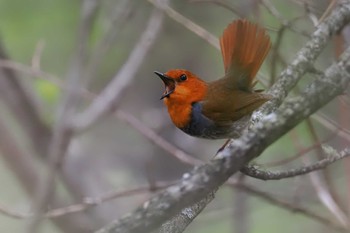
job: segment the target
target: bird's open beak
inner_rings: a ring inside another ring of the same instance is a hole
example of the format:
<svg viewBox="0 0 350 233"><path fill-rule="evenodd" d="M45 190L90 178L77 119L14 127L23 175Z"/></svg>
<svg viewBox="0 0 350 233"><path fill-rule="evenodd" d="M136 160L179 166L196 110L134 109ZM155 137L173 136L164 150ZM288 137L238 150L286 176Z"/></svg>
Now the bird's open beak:
<svg viewBox="0 0 350 233"><path fill-rule="evenodd" d="M173 93L175 89L175 81L173 79L162 73L157 71L154 72L154 73L161 78L164 83L165 87L165 90L160 99L162 99L166 97L169 97L171 93Z"/></svg>

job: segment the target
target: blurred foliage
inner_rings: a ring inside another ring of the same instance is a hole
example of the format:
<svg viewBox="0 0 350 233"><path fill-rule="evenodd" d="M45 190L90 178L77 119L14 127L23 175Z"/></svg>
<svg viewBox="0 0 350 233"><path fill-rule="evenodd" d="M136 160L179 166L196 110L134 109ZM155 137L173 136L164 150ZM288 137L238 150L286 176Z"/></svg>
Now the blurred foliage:
<svg viewBox="0 0 350 233"><path fill-rule="evenodd" d="M35 79L35 84L36 90L41 99L45 100L48 104L54 105L56 104L58 100L60 95L60 90L58 86L46 80L41 79L37 79L36 81Z"/></svg>

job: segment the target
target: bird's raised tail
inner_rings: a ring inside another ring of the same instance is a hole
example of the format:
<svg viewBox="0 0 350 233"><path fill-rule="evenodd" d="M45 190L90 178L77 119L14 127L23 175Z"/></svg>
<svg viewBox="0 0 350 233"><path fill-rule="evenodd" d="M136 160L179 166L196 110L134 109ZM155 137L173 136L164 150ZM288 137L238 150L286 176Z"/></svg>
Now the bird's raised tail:
<svg viewBox="0 0 350 233"><path fill-rule="evenodd" d="M269 37L266 33L265 29L257 27L257 25L245 20L236 20L228 25L220 39L220 44L225 70L225 76L229 79L229 84L238 89L251 92L254 85L254 79L268 52L271 45Z"/></svg>

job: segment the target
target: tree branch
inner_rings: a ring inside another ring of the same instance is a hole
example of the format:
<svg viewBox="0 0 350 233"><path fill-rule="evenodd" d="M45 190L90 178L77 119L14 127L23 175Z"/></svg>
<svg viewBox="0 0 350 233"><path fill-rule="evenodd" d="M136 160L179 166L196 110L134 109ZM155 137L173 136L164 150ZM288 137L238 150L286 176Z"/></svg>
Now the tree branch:
<svg viewBox="0 0 350 233"><path fill-rule="evenodd" d="M240 171L246 175L249 176L259 179L264 180L278 180L282 179L296 177L294 176L304 175L314 171L322 169L335 162L346 157L350 156L350 149L348 148L338 153L333 153L333 155L323 159L313 164L299 168L285 171L270 171L260 170L257 166L253 165L248 165L242 168Z"/></svg>

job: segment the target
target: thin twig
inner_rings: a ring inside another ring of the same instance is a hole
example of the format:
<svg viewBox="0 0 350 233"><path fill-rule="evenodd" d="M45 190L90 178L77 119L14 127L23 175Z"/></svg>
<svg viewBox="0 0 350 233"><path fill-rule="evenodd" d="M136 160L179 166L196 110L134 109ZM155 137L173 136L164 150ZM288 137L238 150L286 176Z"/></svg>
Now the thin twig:
<svg viewBox="0 0 350 233"><path fill-rule="evenodd" d="M350 130L344 128L338 125L338 123L330 118L323 114L316 114L310 117L319 123L326 128L330 130L337 130L337 134L343 139L350 143Z"/></svg>
<svg viewBox="0 0 350 233"><path fill-rule="evenodd" d="M148 185L141 186L120 191L115 191L106 193L99 197L85 197L81 203L71 205L59 208L57 208L47 211L44 215L45 218L56 218L61 217L65 215L79 212L83 211L87 209L118 198L125 197L142 194L146 192L154 192L168 187L175 182L156 182L152 188ZM31 218L34 214L33 212L22 212L14 210L0 203L0 212L7 216L14 218L21 219Z"/></svg>
<svg viewBox="0 0 350 233"><path fill-rule="evenodd" d="M310 36L307 32L300 30L294 27L292 23L285 19L282 15L269 0L261 0L262 5L267 9L269 13L279 20L283 26L287 27L287 28L296 33L305 36L306 38L310 38Z"/></svg>
<svg viewBox="0 0 350 233"><path fill-rule="evenodd" d="M131 1L127 0L116 2L111 0L111 4L117 4L111 6L112 12L110 16L110 21L107 29L106 27L105 33L97 44L95 49L94 49L88 62L85 74L85 81L87 86L90 80L95 77L101 64L104 60L105 55L109 52L111 48L116 41L121 30L116 30L116 28L121 29L127 21L131 14L132 10Z"/></svg>
<svg viewBox="0 0 350 233"><path fill-rule="evenodd" d="M116 116L120 119L126 122L141 133L145 137L150 140L158 146L172 155L180 161L186 164L192 165L193 166L203 164L203 161L192 156L184 152L184 151L170 143L160 136L155 132L143 124L136 118L132 115L124 111L120 110L116 112Z"/></svg>
<svg viewBox="0 0 350 233"><path fill-rule="evenodd" d="M156 7L164 11L168 16L188 29L213 46L219 50L220 49L219 42L218 38L203 28L179 13L172 8L167 4L164 2L160 2L156 0L147 0L150 2Z"/></svg>
<svg viewBox="0 0 350 233"><path fill-rule="evenodd" d="M273 171L263 170L259 169L259 167L255 165L247 165L240 171L246 175L259 179L264 180L278 180L288 178L292 178L296 176L303 175L307 174L314 171L322 169L337 161L349 156L350 154L350 149L346 149L346 150L331 156L329 156L321 160L310 165L307 165L300 168L292 169L284 171Z"/></svg>
<svg viewBox="0 0 350 233"><path fill-rule="evenodd" d="M328 142L333 139L334 139L335 136L338 135L339 131L337 130L332 132L327 137L320 142L312 145L305 148L299 148L297 153L295 155L288 158L283 159L266 163L264 163L263 167L271 167L280 166L293 161L299 158L313 150L322 145Z"/></svg>
<svg viewBox="0 0 350 233"><path fill-rule="evenodd" d="M337 203L336 198L337 196L334 190L334 186L331 182L330 173L329 169L324 169L321 171L310 174L311 182L315 189L318 197L321 202L334 216L343 226L348 227L348 219L346 215L340 206L342 204ZM310 119L306 119L306 124L309 130L311 138L314 143L320 143L320 140ZM316 149L316 158L322 158L328 156L320 145ZM327 152L332 152L336 155L337 154L334 149L333 151L328 148ZM303 161L308 162L310 161L310 158L303 158Z"/></svg>
<svg viewBox="0 0 350 233"><path fill-rule="evenodd" d="M43 50L45 46L45 41L43 40L39 40L36 47L34 54L32 58L32 62L31 63L33 68L39 70L41 69L41 59Z"/></svg>
<svg viewBox="0 0 350 233"><path fill-rule="evenodd" d="M145 192L154 192L168 187L175 182L155 182L152 187L148 185L141 186L120 191L115 191L108 193L106 193L99 197L88 197L84 198L83 202L76 204L60 208L53 209L48 211L45 216L49 218L53 218L60 217L64 215L78 212L83 211L94 206L101 204L108 201L123 197L127 197L133 195L137 195L141 194Z"/></svg>
<svg viewBox="0 0 350 233"><path fill-rule="evenodd" d="M18 219L25 219L33 216L32 213L23 212L15 210L12 209L2 204L0 204L0 213L11 218Z"/></svg>
<svg viewBox="0 0 350 233"><path fill-rule="evenodd" d="M277 37L277 38L273 46L273 48L271 58L271 70L270 72L271 76L269 82L270 86L275 82L277 69L277 64L278 58L282 57L281 56L279 50L282 43L283 36L285 35L286 28L287 27L283 26L278 30Z"/></svg>
<svg viewBox="0 0 350 233"><path fill-rule="evenodd" d="M303 215L304 216L312 219L322 224L335 230L341 231L344 232L348 232L348 229L345 228L334 222L327 217L324 217L314 212L304 208L300 206L297 206L293 203L289 203L285 201L277 199L267 193L264 192L252 187L246 185L242 186L236 186L236 187L241 189L241 190L246 192L275 206L277 206L286 210Z"/></svg>
<svg viewBox="0 0 350 233"><path fill-rule="evenodd" d="M58 87L64 91L68 91L68 87L64 85L64 81L63 81L58 77L52 74L36 68L23 64L16 62L12 60L8 60L0 59L0 67L3 67L15 70L31 76L38 79L43 79L53 84ZM80 87L73 91L82 96L86 97L89 95L89 91L81 87Z"/></svg>
<svg viewBox="0 0 350 233"><path fill-rule="evenodd" d="M222 7L230 11L234 14L241 18L244 18L244 15L239 11L241 10L237 9L231 5L226 1L222 0L189 0L190 3L209 3L217 5Z"/></svg>
<svg viewBox="0 0 350 233"><path fill-rule="evenodd" d="M334 8L336 5L338 1L339 0L331 0L327 8L324 12L322 16L320 17L316 26L317 26L325 20L325 19L330 13Z"/></svg>

